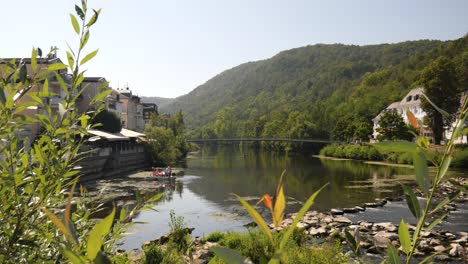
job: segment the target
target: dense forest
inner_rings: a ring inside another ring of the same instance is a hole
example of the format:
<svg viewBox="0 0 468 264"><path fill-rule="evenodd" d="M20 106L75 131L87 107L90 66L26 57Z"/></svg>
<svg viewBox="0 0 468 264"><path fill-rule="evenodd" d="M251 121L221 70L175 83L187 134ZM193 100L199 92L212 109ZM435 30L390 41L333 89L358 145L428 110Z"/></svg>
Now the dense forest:
<svg viewBox="0 0 468 264"><path fill-rule="evenodd" d="M358 138L366 140L372 132L372 118L392 102L399 100L411 89L419 85L421 72L433 61L442 56L451 60L456 66L461 79L468 75L468 36L452 41L421 40L390 44L362 46L335 44L331 45L320 44L284 51L267 60L246 63L221 73L186 95L177 98L172 102L161 107L160 112L174 113L180 110L184 112L186 125L191 131L191 137L204 138L229 137L279 137L302 138L322 138L346 141ZM284 143L278 143L278 147L284 147Z"/></svg>

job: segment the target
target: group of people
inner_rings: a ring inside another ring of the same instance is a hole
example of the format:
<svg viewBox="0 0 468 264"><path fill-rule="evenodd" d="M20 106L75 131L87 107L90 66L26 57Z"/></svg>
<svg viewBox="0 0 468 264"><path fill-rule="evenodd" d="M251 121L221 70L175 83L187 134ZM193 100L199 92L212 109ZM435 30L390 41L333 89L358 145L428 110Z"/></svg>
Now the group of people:
<svg viewBox="0 0 468 264"><path fill-rule="evenodd" d="M153 168L153 176L157 177L160 176L170 176L172 175L172 171L170 166L167 166L164 171L158 168L154 168L153 166L152 170Z"/></svg>

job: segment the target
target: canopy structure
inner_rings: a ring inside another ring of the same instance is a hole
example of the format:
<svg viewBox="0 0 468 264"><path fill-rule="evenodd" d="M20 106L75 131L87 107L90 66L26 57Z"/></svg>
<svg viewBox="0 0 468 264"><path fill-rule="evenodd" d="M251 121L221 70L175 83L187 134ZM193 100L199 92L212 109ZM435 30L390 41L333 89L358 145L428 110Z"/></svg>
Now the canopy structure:
<svg viewBox="0 0 468 264"><path fill-rule="evenodd" d="M116 134L102 131L93 129L88 129L88 133L95 136L98 136L109 141L122 141L129 140L129 137L127 137L120 133Z"/></svg>

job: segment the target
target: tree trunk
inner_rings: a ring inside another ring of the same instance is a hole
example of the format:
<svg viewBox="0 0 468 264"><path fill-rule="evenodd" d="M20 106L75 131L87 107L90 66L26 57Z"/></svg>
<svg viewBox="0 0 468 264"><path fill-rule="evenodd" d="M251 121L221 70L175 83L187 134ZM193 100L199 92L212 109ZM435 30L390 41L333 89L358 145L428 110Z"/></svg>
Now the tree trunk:
<svg viewBox="0 0 468 264"><path fill-rule="evenodd" d="M441 141L443 138L444 127L443 122L443 118L441 114L437 112L438 113L435 113L433 120L433 124L432 126L435 144L440 145Z"/></svg>

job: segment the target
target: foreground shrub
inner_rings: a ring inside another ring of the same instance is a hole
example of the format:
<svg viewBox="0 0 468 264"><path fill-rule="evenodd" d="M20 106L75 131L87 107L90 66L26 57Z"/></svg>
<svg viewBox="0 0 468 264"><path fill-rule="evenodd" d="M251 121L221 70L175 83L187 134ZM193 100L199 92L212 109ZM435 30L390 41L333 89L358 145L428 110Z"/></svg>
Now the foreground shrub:
<svg viewBox="0 0 468 264"><path fill-rule="evenodd" d="M295 263L299 264L304 263L348 263L348 258L342 254L341 248L339 243L335 244L330 244L326 243L320 246L310 245L307 241L307 234L302 230L296 228L286 244L281 260L282 263ZM223 237L219 240L219 244L228 248L235 250L244 256L248 257L253 263L265 263L274 256L275 246L263 232L256 230L249 230L249 232L242 233L236 232L231 232L225 233ZM286 231L282 231L274 234L274 241L280 241ZM213 260L214 263L226 263L216 257Z"/></svg>

